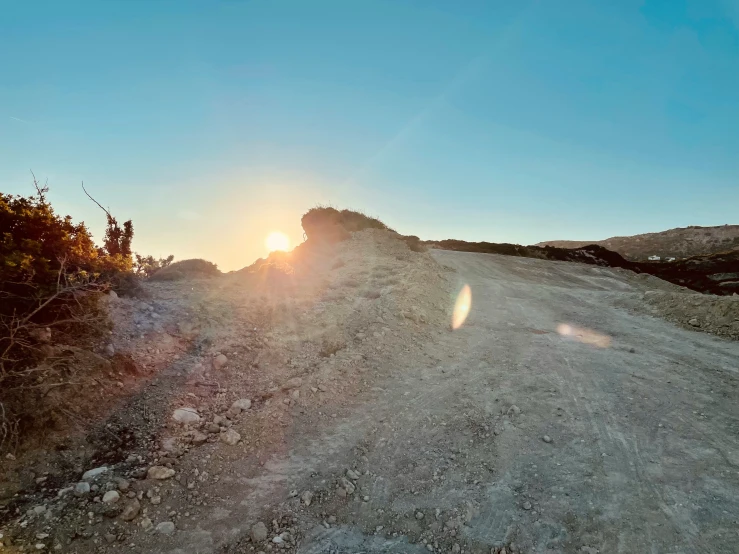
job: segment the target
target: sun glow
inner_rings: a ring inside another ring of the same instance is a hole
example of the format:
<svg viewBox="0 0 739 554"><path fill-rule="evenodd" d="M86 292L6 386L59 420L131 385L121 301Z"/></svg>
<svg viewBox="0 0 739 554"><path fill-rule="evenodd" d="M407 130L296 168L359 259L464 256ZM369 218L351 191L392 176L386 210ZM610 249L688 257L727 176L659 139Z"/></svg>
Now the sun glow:
<svg viewBox="0 0 739 554"><path fill-rule="evenodd" d="M283 233L279 232L271 232L267 237L265 241L265 245L270 252L275 251L287 251L289 247L289 240L287 236Z"/></svg>

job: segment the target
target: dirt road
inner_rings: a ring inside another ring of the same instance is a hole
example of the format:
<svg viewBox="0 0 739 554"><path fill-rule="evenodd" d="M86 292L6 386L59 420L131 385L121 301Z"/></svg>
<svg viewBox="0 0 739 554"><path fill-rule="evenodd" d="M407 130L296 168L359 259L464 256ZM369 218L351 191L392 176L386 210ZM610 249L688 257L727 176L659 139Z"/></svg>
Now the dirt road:
<svg viewBox="0 0 739 554"><path fill-rule="evenodd" d="M369 318L378 303L390 314L392 306L379 294L342 300L349 314L362 303L362 330L346 348L304 373L301 389L273 391L269 400L257 400L245 420L233 422L244 440L237 447L210 440L174 461L169 454L159 461L175 467L177 478L164 482L134 477L130 485L141 501L141 515L129 523L92 512L101 502L83 502L71 537L57 544L62 552L168 552L173 554L221 552L377 553L384 552L500 552L667 553L737 552L739 541L739 345L617 307L635 304L649 287L659 286L625 272L573 263L435 250L432 254L458 287L470 285L473 305L464 327L455 331L403 313ZM177 390L196 358L183 357L160 377L161 390L193 401L196 395ZM259 368L233 375L270 377L263 358ZM50 523L40 529L53 535L72 524ZM115 470L128 479L136 473L124 464ZM296 324L284 332L288 338L302 329ZM180 405L172 399L165 412Z"/></svg>
<svg viewBox="0 0 739 554"><path fill-rule="evenodd" d="M243 538L264 507L274 507L292 489L314 493L310 507L296 498L281 505L293 507L293 528L301 534L299 552L489 552L492 547L505 545L513 552L736 552L739 538L739 407L737 403L739 345L611 307L614 296L643 294L644 286L613 271L596 267L499 256L436 251L437 261L457 270L456 278L472 288L473 307L465 327L455 332L442 330L417 353L401 356L344 410L319 428L295 421L282 453L268 461L261 476L230 481L232 503L219 506L196 530L178 533L179 552L203 552L220 543L233 552L259 550ZM337 487L348 468L356 472L354 495L344 498ZM581 330L585 338L555 332L562 323Z"/></svg>

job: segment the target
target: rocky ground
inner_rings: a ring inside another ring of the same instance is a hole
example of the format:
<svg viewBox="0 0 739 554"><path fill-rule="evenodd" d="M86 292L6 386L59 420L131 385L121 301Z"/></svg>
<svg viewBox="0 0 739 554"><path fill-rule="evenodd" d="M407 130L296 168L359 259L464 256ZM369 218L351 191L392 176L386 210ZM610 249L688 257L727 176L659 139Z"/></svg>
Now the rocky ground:
<svg viewBox="0 0 739 554"><path fill-rule="evenodd" d="M2 541L5 551L114 552L589 552L735 552L739 515L739 413L735 404L739 344L678 327L640 312L644 298L682 293L654 278L596 266L460 252L416 253L385 231L356 232L351 240L315 255L316 263L293 275L269 278L269 272L235 274L212 280L148 284L149 299L111 299L114 331L102 357L126 356L136 368L113 386L125 392L100 423L50 447L4 461ZM472 311L463 328L452 332L449 323L456 294L464 283L472 288Z"/></svg>

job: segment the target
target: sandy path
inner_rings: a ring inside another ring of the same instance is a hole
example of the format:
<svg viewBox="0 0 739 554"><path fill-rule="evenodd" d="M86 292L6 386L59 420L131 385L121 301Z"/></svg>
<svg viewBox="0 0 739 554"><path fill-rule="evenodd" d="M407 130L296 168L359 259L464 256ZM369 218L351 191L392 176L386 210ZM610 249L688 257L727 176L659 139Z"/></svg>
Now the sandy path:
<svg viewBox="0 0 739 554"><path fill-rule="evenodd" d="M232 552L260 550L239 539L267 505L292 506L302 537L298 552L401 552L442 551L489 552L492 546L508 545L521 552L736 552L739 536L739 406L737 402L739 345L612 307L614 293L641 295L645 286L605 268L491 255L435 251L438 262L457 269L457 278L472 287L473 309L466 325L457 332L439 330L436 340L424 346L423 355L399 354L387 377L381 377L353 400L353 405L316 430L297 420L282 452L267 462L262 476L230 481L231 500L201 520L199 529L184 530L160 549L178 552L207 552L219 545ZM561 336L555 331L560 323L593 331L609 340L607 348ZM348 500L336 495L336 484L349 466L360 472L355 495ZM310 508L285 498L292 488L316 493ZM337 520L329 526L319 525L331 515Z"/></svg>

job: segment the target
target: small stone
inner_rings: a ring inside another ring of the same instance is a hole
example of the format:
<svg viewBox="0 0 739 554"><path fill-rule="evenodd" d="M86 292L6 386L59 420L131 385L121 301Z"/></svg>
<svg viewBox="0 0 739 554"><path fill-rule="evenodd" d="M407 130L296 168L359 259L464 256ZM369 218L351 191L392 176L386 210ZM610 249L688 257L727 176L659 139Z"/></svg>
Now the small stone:
<svg viewBox="0 0 739 554"><path fill-rule="evenodd" d="M87 482L80 482L75 485L74 490L74 495L78 497L83 497L90 493L90 484Z"/></svg>
<svg viewBox="0 0 739 554"><path fill-rule="evenodd" d="M193 444L197 446L204 444L207 440L208 436L201 432L197 431L193 431L190 437Z"/></svg>
<svg viewBox="0 0 739 554"><path fill-rule="evenodd" d="M526 501L527 502L524 502L522 507L523 507L524 510L528 510L527 511L532 509L532 506L530 502Z"/></svg>
<svg viewBox="0 0 739 554"><path fill-rule="evenodd" d="M273 537L272 542L279 545L283 543L284 541L284 540L281 535L276 535L278 536Z"/></svg>
<svg viewBox="0 0 739 554"><path fill-rule="evenodd" d="M106 542L111 543L115 542L116 538L116 537L114 534L110 533L106 533L104 537L106 541Z"/></svg>
<svg viewBox="0 0 739 554"><path fill-rule="evenodd" d="M169 521L159 523L156 527L156 531L161 534L166 535L172 535L175 531L175 523Z"/></svg>
<svg viewBox="0 0 739 554"><path fill-rule="evenodd" d="M123 491L127 491L130 487L130 482L124 479L118 478L115 481L117 485L118 490Z"/></svg>
<svg viewBox="0 0 739 554"><path fill-rule="evenodd" d="M140 525L145 531L147 531L153 528L153 523L150 518L146 517L141 520Z"/></svg>
<svg viewBox="0 0 739 554"><path fill-rule="evenodd" d="M546 443L550 443L552 442L552 438L550 436L546 435L545 434L542 438L542 440Z"/></svg>
<svg viewBox="0 0 739 554"><path fill-rule="evenodd" d="M36 543L35 546L36 550L44 550L46 547L46 545L42 543Z"/></svg>
<svg viewBox="0 0 739 554"><path fill-rule="evenodd" d="M157 480L165 480L170 478L175 475L175 470L162 466L153 466L148 469L147 474L147 478Z"/></svg>
<svg viewBox="0 0 739 554"><path fill-rule="evenodd" d="M369 502L370 498L370 497L366 495L363 497L363 501L365 502Z"/></svg>
<svg viewBox="0 0 739 554"><path fill-rule="evenodd" d="M250 410L252 403L250 399L243 398L233 402L230 409L232 410L245 411Z"/></svg>
<svg viewBox="0 0 739 554"><path fill-rule="evenodd" d="M115 490L111 490L106 492L103 497L102 501L107 504L115 504L120 500L120 496L119 492Z"/></svg>
<svg viewBox="0 0 739 554"><path fill-rule="evenodd" d="M521 409L516 405L514 404L509 407L508 412L507 410L508 415L518 415L521 413Z"/></svg>
<svg viewBox="0 0 739 554"><path fill-rule="evenodd" d="M256 543L261 542L267 539L268 535L268 530L266 526L263 522L256 522L251 528L250 534L252 541Z"/></svg>
<svg viewBox="0 0 739 554"><path fill-rule="evenodd" d="M349 468L346 472L346 476L350 479L355 480L359 480L360 476L357 472Z"/></svg>
<svg viewBox="0 0 739 554"><path fill-rule="evenodd" d="M105 350L105 354L109 357L113 357L115 354L115 350L114 345L110 343L106 345Z"/></svg>
<svg viewBox="0 0 739 554"><path fill-rule="evenodd" d="M305 506L310 506L313 497L313 493L311 491L305 490L301 496L301 499Z"/></svg>
<svg viewBox="0 0 739 554"><path fill-rule="evenodd" d="M424 516L423 512L418 511L415 515L416 519L421 520L425 517Z"/></svg>
<svg viewBox="0 0 739 554"><path fill-rule="evenodd" d="M698 327L700 326L700 323L698 319L696 318L691 318L688 322L691 326Z"/></svg>
<svg viewBox="0 0 739 554"><path fill-rule="evenodd" d="M301 377L294 377L287 381L282 387L284 390L297 388L301 386L303 381Z"/></svg>
<svg viewBox="0 0 739 554"><path fill-rule="evenodd" d="M232 429L229 429L224 432L220 434L220 441L232 446L236 445L240 441L241 437L239 433Z"/></svg>
<svg viewBox="0 0 739 554"><path fill-rule="evenodd" d="M453 554L458 554L461 552L461 548L459 544L457 543L455 543L452 547L451 551L452 553Z"/></svg>
<svg viewBox="0 0 739 554"><path fill-rule="evenodd" d="M355 485L349 480L343 477L342 476L341 483L343 488L346 492L346 494L350 495L354 493L356 489Z"/></svg>
<svg viewBox="0 0 739 554"><path fill-rule="evenodd" d="M189 424L198 423L201 419L199 415L195 409L191 408L179 408L174 411L172 417L176 421L185 424Z"/></svg>
<svg viewBox="0 0 739 554"><path fill-rule="evenodd" d="M228 361L228 359L224 354L220 354L213 358L212 365L215 370L218 370L224 367Z"/></svg>
<svg viewBox="0 0 739 554"><path fill-rule="evenodd" d="M140 511L141 506L138 500L134 499L126 504L120 516L123 521L131 521L136 518Z"/></svg>
<svg viewBox="0 0 739 554"><path fill-rule="evenodd" d="M108 466L102 466L86 471L82 476L82 481L89 481L93 480L100 475L108 471Z"/></svg>
<svg viewBox="0 0 739 554"><path fill-rule="evenodd" d="M206 427L207 432L212 434L216 434L220 432L220 426L215 423L209 423Z"/></svg>

